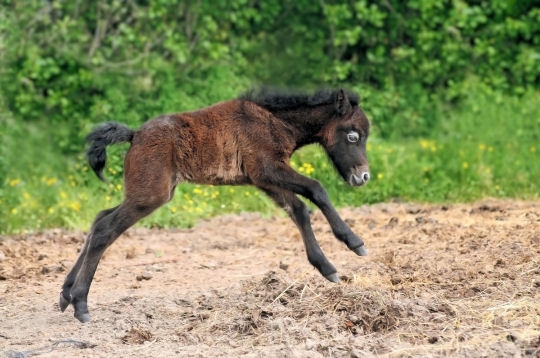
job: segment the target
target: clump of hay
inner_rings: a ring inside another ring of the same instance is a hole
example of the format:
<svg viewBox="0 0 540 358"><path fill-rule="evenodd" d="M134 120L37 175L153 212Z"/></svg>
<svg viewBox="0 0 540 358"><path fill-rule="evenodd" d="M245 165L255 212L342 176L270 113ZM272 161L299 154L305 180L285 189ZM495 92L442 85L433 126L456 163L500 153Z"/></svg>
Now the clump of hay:
<svg viewBox="0 0 540 358"><path fill-rule="evenodd" d="M487 311L470 305L470 301L457 301L448 299L431 290L424 288L421 296L417 296L414 287L418 282L397 287L385 284L361 283L352 279L344 280L338 285L328 283L316 276L291 282L286 273L270 271L261 278L248 280L224 290L216 291L199 296L186 307L190 322L188 329L178 333L179 337L187 343L223 344L238 349L257 346L272 347L282 346L301 347L306 351L317 351L324 355L363 355L369 352L394 356L411 356L432 352L472 356L476 353L494 354L519 352L529 354L537 351L539 331L533 327L539 322L525 321L535 316L537 308L528 296L510 306L495 306ZM508 325L514 325L515 329L507 329Z"/></svg>
<svg viewBox="0 0 540 358"><path fill-rule="evenodd" d="M121 339L122 342L126 344L142 344L146 342L152 341L153 337L154 338L152 333L148 330L137 327L132 327Z"/></svg>
<svg viewBox="0 0 540 358"><path fill-rule="evenodd" d="M365 334L378 333L384 334L398 327L400 320L407 315L406 308L386 292L376 291L361 291L358 286L346 284L338 285L327 283L318 277L314 277L304 282L289 282L284 274L269 271L262 279L253 279L242 283L237 290L224 295L222 291L200 296L195 300L196 304L191 306L193 320L198 322L189 325L189 331L182 334L187 342L199 342L214 343L252 340L252 345L269 345L286 343L291 345L306 344L306 341L321 342L321 337L329 342L337 336L347 337ZM318 350L324 351L324 342ZM209 342L210 337L214 337L215 342Z"/></svg>

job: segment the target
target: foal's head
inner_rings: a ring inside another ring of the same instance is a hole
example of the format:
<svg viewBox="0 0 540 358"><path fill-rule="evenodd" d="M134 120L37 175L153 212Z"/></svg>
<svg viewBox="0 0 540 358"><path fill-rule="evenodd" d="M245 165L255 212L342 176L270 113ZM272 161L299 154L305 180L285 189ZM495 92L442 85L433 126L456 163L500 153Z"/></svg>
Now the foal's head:
<svg viewBox="0 0 540 358"><path fill-rule="evenodd" d="M338 171L345 181L351 185L356 186L360 186L366 184L370 178L369 167L366 151L366 144L369 133L369 122L363 110L359 107L358 98L352 93L348 94L342 90L337 90L334 95L334 113L332 117L323 127L320 133L321 142Z"/></svg>

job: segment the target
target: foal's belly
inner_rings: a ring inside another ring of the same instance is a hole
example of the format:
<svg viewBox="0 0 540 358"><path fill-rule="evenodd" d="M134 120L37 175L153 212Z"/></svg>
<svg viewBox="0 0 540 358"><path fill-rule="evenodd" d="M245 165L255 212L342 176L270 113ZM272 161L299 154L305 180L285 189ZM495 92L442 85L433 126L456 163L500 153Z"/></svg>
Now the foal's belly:
<svg viewBox="0 0 540 358"><path fill-rule="evenodd" d="M185 181L198 184L225 185L236 185L251 184L251 181L245 172L240 156L227 156L229 157L214 158L211 160L201 160L187 171L180 171L177 176L177 182Z"/></svg>
<svg viewBox="0 0 540 358"><path fill-rule="evenodd" d="M213 168L202 171L201 175L194 178L190 181L199 184L226 185L235 185L250 184L251 182L248 177L244 174L240 172L232 170L227 170L219 167L212 171Z"/></svg>

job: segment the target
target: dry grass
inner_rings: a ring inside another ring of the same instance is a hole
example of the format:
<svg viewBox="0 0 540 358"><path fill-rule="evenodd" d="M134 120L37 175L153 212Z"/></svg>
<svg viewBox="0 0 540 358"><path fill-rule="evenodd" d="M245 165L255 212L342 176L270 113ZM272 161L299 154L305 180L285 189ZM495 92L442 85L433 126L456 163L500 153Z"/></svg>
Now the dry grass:
<svg viewBox="0 0 540 358"><path fill-rule="evenodd" d="M251 280L244 282L238 292L230 292L226 298L220 292L198 297L198 305L190 307L197 321L189 331L181 334L186 343L227 344L234 342L245 345L245 349L261 346L287 346L297 352L314 349L324 356L341 356L351 354L361 356L372 354L399 357L426 355L431 356L453 356L490 357L511 355L537 356L540 351L540 313L537 295L516 297L505 299L492 297L446 298L435 290L426 291L424 282L398 286L381 286L376 290L372 285L368 291L361 287L368 285L353 279L344 285L331 287L317 279L289 283L284 274L271 271L261 280Z"/></svg>

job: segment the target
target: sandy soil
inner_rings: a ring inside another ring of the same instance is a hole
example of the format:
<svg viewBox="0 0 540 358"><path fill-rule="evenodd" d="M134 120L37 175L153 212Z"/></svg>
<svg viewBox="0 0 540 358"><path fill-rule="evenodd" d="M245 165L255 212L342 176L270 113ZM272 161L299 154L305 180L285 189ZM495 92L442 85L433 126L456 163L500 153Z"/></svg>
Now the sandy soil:
<svg viewBox="0 0 540 358"><path fill-rule="evenodd" d="M313 214L314 229L325 252L338 269L342 283L328 283L308 264L298 231L287 218L262 218L256 214L228 215L201 222L190 230L151 230L138 228L128 231L108 250L99 267L89 297L91 322L83 325L75 319L71 307L62 315L57 304L60 287L82 244L85 233L55 230L33 235L0 238L0 357L173 357L247 356L252 357L368 357L448 356L501 357L540 356L540 202L502 201L485 201L466 205L383 204L340 210L341 214L366 243L371 256L359 258L334 238L319 211Z"/></svg>

